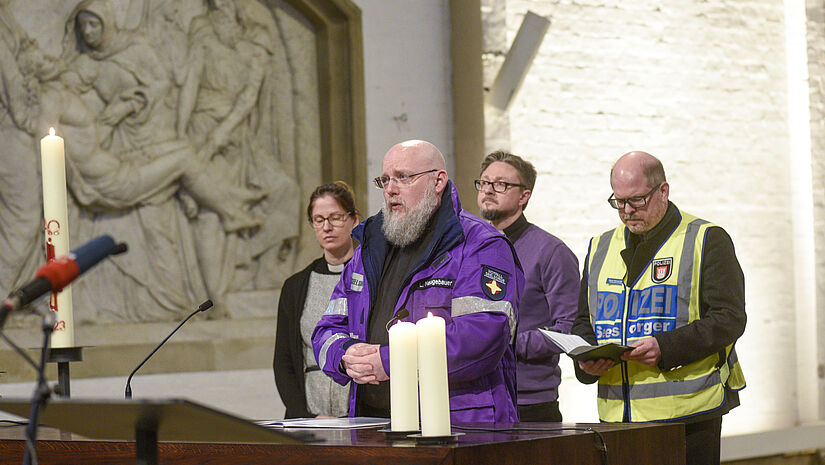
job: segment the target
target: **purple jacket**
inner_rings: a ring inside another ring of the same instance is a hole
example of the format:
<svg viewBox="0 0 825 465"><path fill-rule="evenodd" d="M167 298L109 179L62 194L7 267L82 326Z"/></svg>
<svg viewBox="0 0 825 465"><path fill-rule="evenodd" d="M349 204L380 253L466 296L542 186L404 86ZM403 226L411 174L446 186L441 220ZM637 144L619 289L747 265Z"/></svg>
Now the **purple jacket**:
<svg viewBox="0 0 825 465"><path fill-rule="evenodd" d="M457 190L450 181L443 194L432 239L423 260L404 282L393 314L406 307L410 315L401 320L414 322L432 313L445 319L451 418L452 422L517 422L515 359L513 345L516 329L518 301L524 284L523 273L510 243L492 226L461 209ZM313 349L319 366L338 383L345 384L352 379L339 369L342 357L349 345L366 341L367 324L374 299L369 291L378 284L388 246L381 229L383 217L380 212L356 227L352 235L361 245L345 268L333 293L325 315L321 318L312 336ZM388 346L381 346L380 353L385 371L392 377ZM353 385L350 390L349 416L355 415L355 398L357 391Z"/></svg>
<svg viewBox="0 0 825 465"><path fill-rule="evenodd" d="M519 307L519 325L516 343L518 386L518 404L526 405L557 400L561 374L558 364L561 350L538 331L539 327L569 333L576 317L580 284L578 262L572 251L558 238L536 226L528 223L523 216L518 221L524 221L523 231L514 241L514 246L524 270L526 282Z"/></svg>

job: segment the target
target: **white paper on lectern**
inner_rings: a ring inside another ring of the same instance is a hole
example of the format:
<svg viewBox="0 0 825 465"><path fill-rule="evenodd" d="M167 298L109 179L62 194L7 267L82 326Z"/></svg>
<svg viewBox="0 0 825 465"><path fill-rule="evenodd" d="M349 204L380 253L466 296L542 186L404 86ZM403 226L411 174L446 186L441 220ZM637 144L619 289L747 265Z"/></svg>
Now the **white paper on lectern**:
<svg viewBox="0 0 825 465"><path fill-rule="evenodd" d="M298 418L279 420L258 421L256 423L262 426L270 428L313 428L336 429L352 429L385 426L391 421L387 418L367 417L348 417L344 418Z"/></svg>

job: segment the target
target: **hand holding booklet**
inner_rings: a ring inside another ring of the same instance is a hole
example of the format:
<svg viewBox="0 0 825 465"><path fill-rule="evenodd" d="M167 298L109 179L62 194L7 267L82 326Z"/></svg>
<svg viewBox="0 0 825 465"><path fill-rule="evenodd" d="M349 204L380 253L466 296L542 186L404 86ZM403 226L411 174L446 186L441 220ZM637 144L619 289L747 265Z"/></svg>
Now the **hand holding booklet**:
<svg viewBox="0 0 825 465"><path fill-rule="evenodd" d="M578 335L568 334L547 330L542 328L538 328L541 333L573 359L582 362L594 359L599 359L603 358L610 359L616 362L621 362L621 355L625 352L633 349L633 347L612 343L597 345L590 344Z"/></svg>

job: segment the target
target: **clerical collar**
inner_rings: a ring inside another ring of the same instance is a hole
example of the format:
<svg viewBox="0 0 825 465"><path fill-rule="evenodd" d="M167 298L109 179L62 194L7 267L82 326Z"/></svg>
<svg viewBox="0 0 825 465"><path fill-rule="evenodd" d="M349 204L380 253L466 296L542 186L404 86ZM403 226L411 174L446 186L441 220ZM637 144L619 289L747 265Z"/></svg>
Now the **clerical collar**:
<svg viewBox="0 0 825 465"><path fill-rule="evenodd" d="M505 235L511 242L515 242L526 230L530 225L523 213L522 213L517 220L507 227L502 231Z"/></svg>
<svg viewBox="0 0 825 465"><path fill-rule="evenodd" d="M336 273L340 273L342 272L345 265L345 263L338 264L334 265L327 262L327 267L330 272Z"/></svg>

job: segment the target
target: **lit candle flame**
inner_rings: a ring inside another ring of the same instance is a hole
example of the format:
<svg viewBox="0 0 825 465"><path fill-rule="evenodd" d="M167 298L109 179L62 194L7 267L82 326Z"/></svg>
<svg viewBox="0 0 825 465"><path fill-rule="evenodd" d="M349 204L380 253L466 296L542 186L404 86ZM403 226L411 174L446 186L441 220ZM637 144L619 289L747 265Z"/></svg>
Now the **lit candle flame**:
<svg viewBox="0 0 825 465"><path fill-rule="evenodd" d="M429 318L433 317L433 316L432 312L428 312L428 313L427 317Z"/></svg>
<svg viewBox="0 0 825 465"><path fill-rule="evenodd" d="M49 135L51 136L55 136L55 131L53 127L50 127L49 131Z"/></svg>

